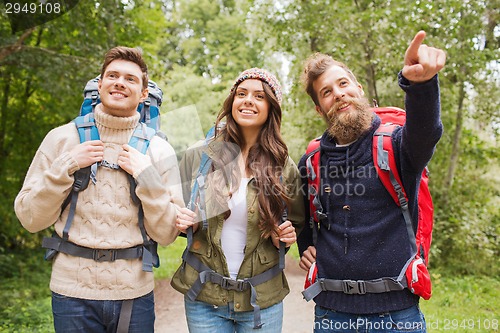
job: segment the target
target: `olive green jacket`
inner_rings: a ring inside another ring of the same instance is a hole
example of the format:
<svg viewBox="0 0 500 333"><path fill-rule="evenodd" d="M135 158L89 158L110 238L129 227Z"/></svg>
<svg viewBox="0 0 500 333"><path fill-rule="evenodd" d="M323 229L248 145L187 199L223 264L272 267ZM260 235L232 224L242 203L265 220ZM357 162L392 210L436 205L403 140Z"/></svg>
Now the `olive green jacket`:
<svg viewBox="0 0 500 333"><path fill-rule="evenodd" d="M246 198L248 214L247 237L244 258L238 274L238 279L250 278L259 274L278 264L279 258L279 251L272 243L270 238L264 239L258 226L259 212L255 178L249 181ZM229 277L227 263L222 249L221 240L222 227L224 222L224 215L217 206L211 186L207 186L208 180L205 185L206 209L208 220L208 228L204 231L201 224L193 236L193 243L189 251L195 255L204 264L220 274ZM288 218L293 224L298 235L304 225L304 203L302 194L300 190L301 182L297 166L289 156L283 170L281 179L286 187L290 198L288 213ZM215 305L223 305L233 301L235 311L249 311L253 309L250 303L250 289L239 291L228 290L222 289L219 285L207 282L203 287L196 300ZM189 149L180 164L181 176L183 183L184 197L187 202L191 192L192 180L196 177L200 161L201 151L205 150L209 156L216 153L218 149L226 149L223 143L212 142L208 147L199 149ZM289 287L283 272L273 278L255 287L257 295L257 304L262 308L267 308L282 301L289 292ZM198 277L198 272L187 263L183 263L177 270L172 279L171 284L173 288L184 294L189 290Z"/></svg>

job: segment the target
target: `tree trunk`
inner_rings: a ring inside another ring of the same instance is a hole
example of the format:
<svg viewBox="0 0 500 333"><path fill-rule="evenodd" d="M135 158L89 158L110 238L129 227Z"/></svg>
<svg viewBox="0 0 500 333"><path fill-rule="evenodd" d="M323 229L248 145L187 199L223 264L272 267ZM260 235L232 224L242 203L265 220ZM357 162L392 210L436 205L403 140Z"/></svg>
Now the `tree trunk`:
<svg viewBox="0 0 500 333"><path fill-rule="evenodd" d="M0 168L0 175L4 175L4 167L7 156L7 151L5 147L5 140L7 133L7 120L8 110L9 96L11 83L11 75L12 74L8 73L4 80L3 94L3 98L1 102L0 111L0 161L1 159Z"/></svg>
<svg viewBox="0 0 500 333"><path fill-rule="evenodd" d="M367 85L366 89L368 94L368 98L370 102L373 100L379 101L378 94L376 86L375 67L373 64L373 50L370 46L368 41L370 38L370 34L368 34L367 42L363 43L363 47L365 52L365 56L366 64L364 67L365 69Z"/></svg>
<svg viewBox="0 0 500 333"><path fill-rule="evenodd" d="M364 41L362 44L366 65L363 66L365 72L365 76L367 84L365 88L367 92L367 97L370 102L375 100L378 104L378 95L376 85L376 79L375 75L376 71L373 60L374 51L370 44L372 37L372 33L371 26L364 26L367 30L360 29L360 36ZM359 13L364 13L367 9L366 4L360 3L356 0L354 2L357 9Z"/></svg>
<svg viewBox="0 0 500 333"><path fill-rule="evenodd" d="M487 49L495 50L500 47L500 37L495 35L495 31L500 23L500 16L499 11L496 11L490 8L486 12L487 23L486 28L486 33L484 46L486 50Z"/></svg>
<svg viewBox="0 0 500 333"><path fill-rule="evenodd" d="M458 101L458 108L456 118L456 123L453 137L452 148L448 170L445 181L445 190L444 192L446 196L450 193L450 190L453 184L454 175L458 161L460 153L460 142L462 130L463 120L464 115L463 104L465 97L465 89L463 81L460 86ZM448 200L445 198L445 202Z"/></svg>
<svg viewBox="0 0 500 333"><path fill-rule="evenodd" d="M316 36L312 36L310 39L310 43L309 44L310 50L312 53L319 52L318 43L318 38Z"/></svg>

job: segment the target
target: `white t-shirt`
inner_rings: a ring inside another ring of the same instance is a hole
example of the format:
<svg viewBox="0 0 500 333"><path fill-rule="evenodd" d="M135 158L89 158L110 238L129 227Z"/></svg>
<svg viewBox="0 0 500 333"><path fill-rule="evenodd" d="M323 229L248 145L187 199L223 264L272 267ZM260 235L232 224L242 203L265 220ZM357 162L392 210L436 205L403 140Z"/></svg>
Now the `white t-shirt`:
<svg viewBox="0 0 500 333"><path fill-rule="evenodd" d="M238 189L232 196L228 203L231 213L228 219L223 224L221 238L221 243L224 254L226 258L231 279L236 279L242 262L244 258L244 252L246 244L247 230L247 223L248 219L247 214L247 204L246 200L247 186L250 178L242 178Z"/></svg>

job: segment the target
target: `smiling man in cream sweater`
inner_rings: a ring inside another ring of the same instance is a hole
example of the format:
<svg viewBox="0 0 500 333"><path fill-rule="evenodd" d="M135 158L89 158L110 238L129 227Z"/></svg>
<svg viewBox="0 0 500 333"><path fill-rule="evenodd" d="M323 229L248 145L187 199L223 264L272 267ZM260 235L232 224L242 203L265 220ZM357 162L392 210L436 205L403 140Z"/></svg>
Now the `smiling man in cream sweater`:
<svg viewBox="0 0 500 333"><path fill-rule="evenodd" d="M30 167L22 188L15 201L15 211L23 226L30 232L38 232L53 225L59 239L58 252L54 257L50 284L55 332L115 332L119 326L131 332L154 332L154 280L151 268L144 270L144 262L151 259L150 248L144 245L151 239L163 245L169 245L176 237L175 220L179 206L183 205L180 179L176 156L170 144L157 136L152 137L145 155L130 146L129 141L139 123L138 105L147 98L148 73L141 51L135 48L115 47L105 55L98 86L101 100L94 112L95 125L101 138L81 143L75 123L66 124L49 132L38 149ZM76 171L96 164L100 165L94 182L90 182L86 189L79 193L77 204L72 212L69 205L63 205L72 189ZM72 222L67 225L68 215Z"/></svg>

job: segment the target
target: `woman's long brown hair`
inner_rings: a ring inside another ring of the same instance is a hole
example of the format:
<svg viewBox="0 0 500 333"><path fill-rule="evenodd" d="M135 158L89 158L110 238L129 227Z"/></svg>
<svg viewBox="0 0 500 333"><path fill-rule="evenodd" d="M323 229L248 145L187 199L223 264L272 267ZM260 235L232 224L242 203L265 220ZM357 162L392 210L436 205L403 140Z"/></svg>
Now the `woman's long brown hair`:
<svg viewBox="0 0 500 333"><path fill-rule="evenodd" d="M280 130L281 126L282 110L273 92L267 83L262 82L265 94L270 106L268 117L261 129L256 143L250 148L245 166L254 176L258 193L259 212L260 216L259 226L263 237L267 238L277 230L277 226L281 221L284 210L287 205L288 199L282 179L282 172L288 156L288 149L282 138ZM232 108L237 86L226 99L216 120L215 127L220 130L216 131L216 137L222 137L224 142L230 142L242 147L243 143L242 132L232 116ZM234 157L221 155L220 166L227 165L225 159ZM226 126L219 126L225 118ZM214 163L215 166L220 163Z"/></svg>

